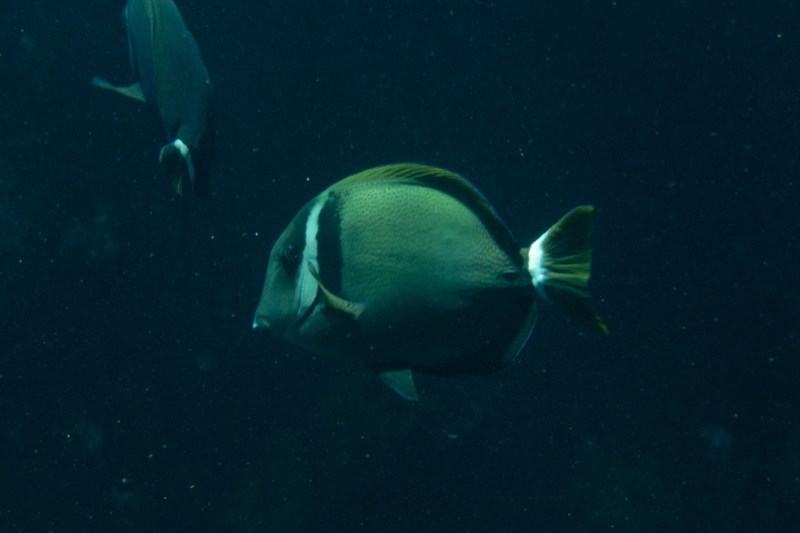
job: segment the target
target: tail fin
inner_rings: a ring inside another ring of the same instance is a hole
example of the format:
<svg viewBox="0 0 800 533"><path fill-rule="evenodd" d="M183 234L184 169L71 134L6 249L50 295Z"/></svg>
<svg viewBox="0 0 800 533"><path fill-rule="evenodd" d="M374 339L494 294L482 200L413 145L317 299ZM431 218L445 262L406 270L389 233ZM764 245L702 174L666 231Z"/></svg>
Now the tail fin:
<svg viewBox="0 0 800 533"><path fill-rule="evenodd" d="M185 189L185 182L187 178L193 188L195 179L195 172L191 154L189 148L180 139L176 139L174 142L164 145L161 150L159 156L160 172L164 177L172 182L172 186L178 194L182 196Z"/></svg>
<svg viewBox="0 0 800 533"><path fill-rule="evenodd" d="M591 268L591 225L594 208L590 206L581 206L570 211L533 243L528 250L528 267L538 294L545 299L558 305L574 320L588 328L605 335L608 334L608 329L592 307L588 285Z"/></svg>

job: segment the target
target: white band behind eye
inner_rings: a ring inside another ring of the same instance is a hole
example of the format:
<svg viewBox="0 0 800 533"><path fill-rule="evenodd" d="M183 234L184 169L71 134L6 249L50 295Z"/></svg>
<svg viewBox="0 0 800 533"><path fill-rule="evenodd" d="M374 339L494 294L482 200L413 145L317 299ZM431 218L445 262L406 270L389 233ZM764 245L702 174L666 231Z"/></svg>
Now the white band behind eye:
<svg viewBox="0 0 800 533"><path fill-rule="evenodd" d="M313 303L316 298L318 287L318 283L308 270L308 263L313 264L316 269L319 270L319 265L317 256L318 252L318 246L317 237L319 229L319 216L325 202L325 199L318 199L316 203L312 206L306 221L305 234L305 245L299 267L298 282L297 290L299 303L298 310L298 317L302 316Z"/></svg>

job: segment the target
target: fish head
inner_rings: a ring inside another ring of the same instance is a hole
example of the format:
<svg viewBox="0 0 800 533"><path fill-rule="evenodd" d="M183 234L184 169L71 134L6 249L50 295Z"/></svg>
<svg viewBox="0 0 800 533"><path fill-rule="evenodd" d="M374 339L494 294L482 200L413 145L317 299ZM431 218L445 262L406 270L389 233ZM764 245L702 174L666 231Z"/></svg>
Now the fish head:
<svg viewBox="0 0 800 533"><path fill-rule="evenodd" d="M255 313L253 329L266 330L279 337L290 337L299 330L311 314L315 306L319 289L319 285L313 273L318 266L316 243L317 222L322 203L313 201L300 211L276 242L271 251L260 300Z"/></svg>

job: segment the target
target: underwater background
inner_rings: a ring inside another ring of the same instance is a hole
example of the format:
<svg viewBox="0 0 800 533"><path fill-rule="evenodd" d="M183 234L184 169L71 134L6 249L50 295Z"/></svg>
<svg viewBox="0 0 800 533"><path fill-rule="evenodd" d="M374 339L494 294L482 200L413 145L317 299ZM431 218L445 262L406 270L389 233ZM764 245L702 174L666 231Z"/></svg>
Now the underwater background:
<svg viewBox="0 0 800 533"><path fill-rule="evenodd" d="M107 532L168 531L228 532L421 531L798 531L800 527L800 370L798 338L798 235L800 228L800 4L793 1L411 1L177 1L201 50L216 89L217 145L208 199L180 198L156 176L158 148L166 141L152 109L89 85L97 73L119 83L132 82L120 1L31 0L3 5L0 29L0 531ZM487 196L520 242L529 243L575 204L596 205L592 289L596 306L612 332L605 338L585 332L544 303L532 338L512 366L492 376L463 378L416 377L422 400L408 403L356 365L313 356L250 329L271 245L302 204L335 181L370 166L403 160L439 165L464 174Z"/></svg>

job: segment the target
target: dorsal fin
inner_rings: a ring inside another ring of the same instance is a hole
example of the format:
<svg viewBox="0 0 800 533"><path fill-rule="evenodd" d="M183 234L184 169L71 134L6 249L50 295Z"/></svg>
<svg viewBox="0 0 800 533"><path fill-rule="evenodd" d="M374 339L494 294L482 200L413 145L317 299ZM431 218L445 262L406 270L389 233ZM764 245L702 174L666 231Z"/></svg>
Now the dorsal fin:
<svg viewBox="0 0 800 533"><path fill-rule="evenodd" d="M514 259L518 256L518 246L510 232L491 205L477 188L466 179L458 174L442 168L422 164L410 163L398 163L371 168L350 176L337 184L336 188L350 186L365 182L388 180L396 183L421 186L438 190L458 200L474 212L483 223L500 246Z"/></svg>

